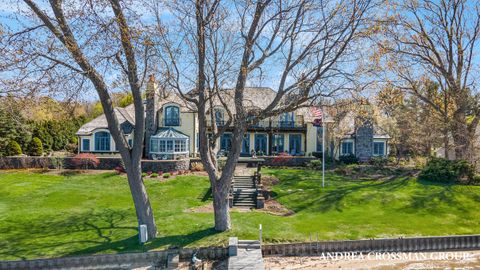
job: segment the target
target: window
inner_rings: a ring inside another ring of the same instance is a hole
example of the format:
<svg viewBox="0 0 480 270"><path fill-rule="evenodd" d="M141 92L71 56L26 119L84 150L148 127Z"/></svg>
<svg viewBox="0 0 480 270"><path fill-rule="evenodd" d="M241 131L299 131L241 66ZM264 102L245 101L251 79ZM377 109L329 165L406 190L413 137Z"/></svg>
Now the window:
<svg viewBox="0 0 480 270"><path fill-rule="evenodd" d="M374 142L373 145L373 155L376 156L384 156L385 154L385 149L384 151L385 145L385 143L383 142Z"/></svg>
<svg viewBox="0 0 480 270"><path fill-rule="evenodd" d="M215 119L217 126L223 126L225 124L224 119L224 114L222 110L218 109L216 109L215 112Z"/></svg>
<svg viewBox="0 0 480 270"><path fill-rule="evenodd" d="M228 133L224 133L223 135L222 133L220 144L220 149L228 152L229 151L231 150L232 139L231 136L233 134Z"/></svg>
<svg viewBox="0 0 480 270"><path fill-rule="evenodd" d="M159 152L166 152L166 141L164 140L160 140L159 143Z"/></svg>
<svg viewBox="0 0 480 270"><path fill-rule="evenodd" d="M301 135L299 134L290 134L289 137L289 151L291 155L297 155L301 154Z"/></svg>
<svg viewBox="0 0 480 270"><path fill-rule="evenodd" d="M167 140L169 141L166 141L166 152L173 152L174 150L174 148L173 143L175 143L171 140Z"/></svg>
<svg viewBox="0 0 480 270"><path fill-rule="evenodd" d="M293 127L294 125L294 116L293 112L289 113L285 113L280 116L280 124L279 122L280 127Z"/></svg>
<svg viewBox="0 0 480 270"><path fill-rule="evenodd" d="M157 139L152 139L151 142L150 151L153 152L159 152L159 140Z"/></svg>
<svg viewBox="0 0 480 270"><path fill-rule="evenodd" d="M95 133L95 151L110 151L110 135L108 132L102 131L103 132L99 132Z"/></svg>
<svg viewBox="0 0 480 270"><path fill-rule="evenodd" d="M128 144L131 148L133 145L133 140L132 139L128 139Z"/></svg>
<svg viewBox="0 0 480 270"><path fill-rule="evenodd" d="M245 134L243 139L242 141L242 145L241 154L250 154L250 134Z"/></svg>
<svg viewBox="0 0 480 270"><path fill-rule="evenodd" d="M180 116L179 107L175 106L169 106L165 108L165 126L179 126L180 124Z"/></svg>
<svg viewBox="0 0 480 270"><path fill-rule="evenodd" d="M279 153L284 152L284 135L282 134L274 134L273 137L273 151Z"/></svg>
<svg viewBox="0 0 480 270"><path fill-rule="evenodd" d="M90 139L82 139L82 151L90 151Z"/></svg>
<svg viewBox="0 0 480 270"><path fill-rule="evenodd" d="M174 148L175 150L173 151L177 152L181 152L181 142L183 141L179 140L175 140L175 144Z"/></svg>
<svg viewBox="0 0 480 270"><path fill-rule="evenodd" d="M341 154L344 155L352 155L353 153L353 142L345 141L347 142L342 142L341 150Z"/></svg>
<svg viewBox="0 0 480 270"><path fill-rule="evenodd" d="M172 152L176 153L187 152L187 140L178 139L180 140L165 139L161 139L153 138L151 140L150 152L153 153L167 153Z"/></svg>
<svg viewBox="0 0 480 270"><path fill-rule="evenodd" d="M316 151L318 152L322 152L323 148L322 150L322 139L323 127L317 127L316 142Z"/></svg>
<svg viewBox="0 0 480 270"><path fill-rule="evenodd" d="M267 135L265 134L256 134L255 137L255 150L257 153L257 155L264 155L268 154L267 148L268 150L267 139Z"/></svg>

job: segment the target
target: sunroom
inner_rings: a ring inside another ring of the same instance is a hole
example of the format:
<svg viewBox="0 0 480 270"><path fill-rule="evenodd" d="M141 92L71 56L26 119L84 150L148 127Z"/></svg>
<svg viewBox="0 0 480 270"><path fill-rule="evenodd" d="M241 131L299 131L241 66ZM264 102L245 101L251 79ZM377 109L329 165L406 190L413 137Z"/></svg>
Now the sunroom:
<svg viewBox="0 0 480 270"><path fill-rule="evenodd" d="M189 137L173 128L161 128L157 134L153 135L150 139L150 154L153 160L168 160L184 158L189 156Z"/></svg>

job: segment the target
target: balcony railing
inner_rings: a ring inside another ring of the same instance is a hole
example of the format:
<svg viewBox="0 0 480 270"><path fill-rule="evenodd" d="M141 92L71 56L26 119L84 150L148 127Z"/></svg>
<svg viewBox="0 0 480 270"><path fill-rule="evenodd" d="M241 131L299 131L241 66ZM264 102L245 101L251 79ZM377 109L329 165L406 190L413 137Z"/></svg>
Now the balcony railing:
<svg viewBox="0 0 480 270"><path fill-rule="evenodd" d="M305 128L306 126L304 121L303 120L291 121L283 121L265 120L261 120L256 123L250 124L249 123L248 128L263 128L268 129L272 128L277 129L286 129ZM218 127L225 126L227 121L221 121L217 120L216 122ZM212 122L211 120L207 120L207 126L210 127L212 126ZM229 125L233 127L233 122Z"/></svg>
<svg viewBox="0 0 480 270"><path fill-rule="evenodd" d="M164 126L180 126L180 118L165 118L164 121Z"/></svg>

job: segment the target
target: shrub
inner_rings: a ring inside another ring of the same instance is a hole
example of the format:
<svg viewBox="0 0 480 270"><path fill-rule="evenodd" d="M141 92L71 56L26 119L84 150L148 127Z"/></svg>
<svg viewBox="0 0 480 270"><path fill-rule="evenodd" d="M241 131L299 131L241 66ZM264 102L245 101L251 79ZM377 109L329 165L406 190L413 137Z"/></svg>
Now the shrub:
<svg viewBox="0 0 480 270"><path fill-rule="evenodd" d="M310 161L306 164L307 168L308 168L316 170L322 169L322 161L320 160L312 160Z"/></svg>
<svg viewBox="0 0 480 270"><path fill-rule="evenodd" d="M419 175L419 180L425 180L439 182L465 182L470 183L475 180L475 170L473 165L468 162L464 160L449 160L442 158L433 158L428 161L426 165L422 170Z"/></svg>
<svg viewBox="0 0 480 270"><path fill-rule="evenodd" d="M170 173L164 173L163 176L163 178L169 178L171 176Z"/></svg>
<svg viewBox="0 0 480 270"><path fill-rule="evenodd" d="M157 174L161 176L162 174L163 176L163 171L158 171Z"/></svg>
<svg viewBox="0 0 480 270"><path fill-rule="evenodd" d="M43 146L41 141L38 137L34 137L30 143L30 150L29 148L30 155L35 156L42 156L43 154Z"/></svg>
<svg viewBox="0 0 480 270"><path fill-rule="evenodd" d="M150 176L153 172L151 171L147 171L146 174Z"/></svg>
<svg viewBox="0 0 480 270"><path fill-rule="evenodd" d="M285 165L287 163L291 160L292 156L290 155L286 152L281 152L283 153L279 153L277 156L276 155L272 161L272 164L279 166Z"/></svg>
<svg viewBox="0 0 480 270"><path fill-rule="evenodd" d="M204 171L204 167L202 163L200 162L192 162L191 167L192 171Z"/></svg>
<svg viewBox="0 0 480 270"><path fill-rule="evenodd" d="M118 174L125 173L126 172L124 168L121 166L117 166L116 168L115 166L115 170Z"/></svg>
<svg viewBox="0 0 480 270"><path fill-rule="evenodd" d="M73 157L71 162L76 168L89 169L90 167L95 168L99 165L100 161L94 154L88 153L82 153Z"/></svg>
<svg viewBox="0 0 480 270"><path fill-rule="evenodd" d="M158 177L158 174L157 173L153 173L149 176L152 178L154 178Z"/></svg>
<svg viewBox="0 0 480 270"><path fill-rule="evenodd" d="M148 173L144 172L141 174L142 178L143 178L147 176L147 174Z"/></svg>
<svg viewBox="0 0 480 270"><path fill-rule="evenodd" d="M477 174L476 176L475 174L472 180L472 184L480 184L480 175Z"/></svg>
<svg viewBox="0 0 480 270"><path fill-rule="evenodd" d="M7 144L6 155L9 156L15 156L20 155L22 154L22 150L20 146L17 141L12 140Z"/></svg>
<svg viewBox="0 0 480 270"><path fill-rule="evenodd" d="M358 164L358 159L355 155L351 154L350 155L346 155L340 156L339 161L344 164Z"/></svg>
<svg viewBox="0 0 480 270"><path fill-rule="evenodd" d="M383 157L372 157L370 161L370 164L378 168L382 168L388 164L388 159Z"/></svg>

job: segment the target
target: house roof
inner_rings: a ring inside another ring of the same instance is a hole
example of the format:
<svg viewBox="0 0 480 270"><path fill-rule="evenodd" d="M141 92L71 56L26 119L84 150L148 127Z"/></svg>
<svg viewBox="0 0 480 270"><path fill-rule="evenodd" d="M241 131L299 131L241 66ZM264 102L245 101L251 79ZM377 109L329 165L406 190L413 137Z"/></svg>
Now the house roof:
<svg viewBox="0 0 480 270"><path fill-rule="evenodd" d="M104 113L96 118L80 127L76 134L79 135L89 135L93 133L97 129L108 128L107 120ZM125 108L118 108L120 107L114 108L115 114L120 124L127 123L133 125L135 124L134 109L133 105L130 105Z"/></svg>
<svg viewBox="0 0 480 270"><path fill-rule="evenodd" d="M183 133L171 127L167 128L160 128L156 134L151 137L157 138L168 139L187 139L190 137Z"/></svg>

